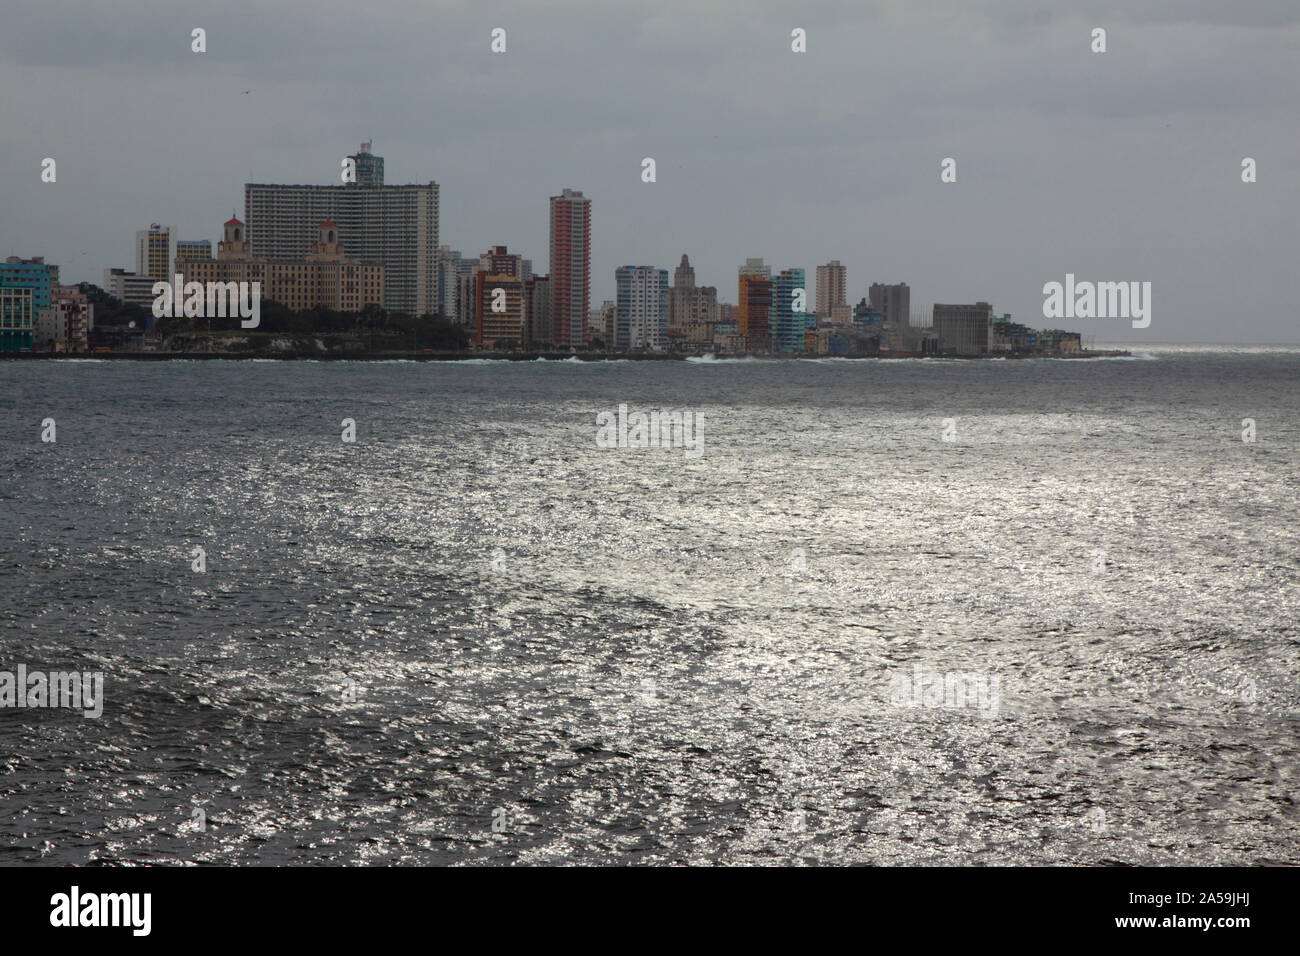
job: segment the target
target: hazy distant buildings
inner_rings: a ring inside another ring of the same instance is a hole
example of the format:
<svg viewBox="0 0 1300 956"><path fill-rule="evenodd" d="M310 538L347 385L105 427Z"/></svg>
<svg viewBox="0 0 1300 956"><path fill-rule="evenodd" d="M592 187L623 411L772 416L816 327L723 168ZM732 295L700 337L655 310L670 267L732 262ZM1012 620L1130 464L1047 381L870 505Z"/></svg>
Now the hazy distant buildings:
<svg viewBox="0 0 1300 956"><path fill-rule="evenodd" d="M550 197L550 277L552 288L554 343L559 348L580 348L584 343L584 326L590 305L590 260L591 256L590 201L581 192L565 188L560 195Z"/></svg>
<svg viewBox="0 0 1300 956"><path fill-rule="evenodd" d="M347 257L340 227L329 219L317 224L317 239L299 261L273 261L255 255L243 222L233 217L223 225L224 238L219 245L216 259L185 259L179 261L178 268L185 282L261 282L261 299L277 302L296 311L320 307L343 312L358 312L368 306L380 306L384 300L385 268L378 263L366 263Z"/></svg>
<svg viewBox="0 0 1300 956"><path fill-rule="evenodd" d="M155 281L171 281L175 259L176 247L173 228L155 223L146 230L136 231L136 274L149 277Z"/></svg>
<svg viewBox="0 0 1300 956"><path fill-rule="evenodd" d="M695 271L684 253L673 274L673 284L669 291L668 326L669 346L676 349L707 346L711 344L718 312L717 289L712 286L697 286L695 282Z"/></svg>
<svg viewBox="0 0 1300 956"><path fill-rule="evenodd" d="M884 314L871 306L867 299L863 298L853 309L851 324L857 331L878 336L883 335L884 325Z"/></svg>
<svg viewBox="0 0 1300 956"><path fill-rule="evenodd" d="M837 260L816 267L816 311L818 315L830 317L836 307L846 306L847 269Z"/></svg>
<svg viewBox="0 0 1300 956"><path fill-rule="evenodd" d="M250 183L245 185L247 232L254 257L272 262L302 261L317 240L318 225L326 220L337 223L344 242L345 254L355 260L378 263L384 267L384 308L419 316L439 312L441 305L438 282L439 186L435 183L385 186L383 159L372 154L367 143L351 159L356 163L356 181L337 185L289 185Z"/></svg>
<svg viewBox="0 0 1300 956"><path fill-rule="evenodd" d="M904 350L908 348L911 337L910 314L910 289L906 283L892 284L873 283L869 288L869 298L871 307L882 314L886 335L893 350Z"/></svg>
<svg viewBox="0 0 1300 956"><path fill-rule="evenodd" d="M993 351L994 339L994 323L992 307L986 301L972 304L935 304L933 308L933 329L938 338L938 347L941 352L959 355L982 355Z"/></svg>
<svg viewBox="0 0 1300 956"><path fill-rule="evenodd" d="M589 309L587 324L587 338L589 343L599 340L605 349L613 349L616 340L617 318L617 310L616 303L612 300L604 300L599 308Z"/></svg>
<svg viewBox="0 0 1300 956"><path fill-rule="evenodd" d="M689 325L710 324L716 323L717 305L717 288L712 286L696 286L695 273L687 255L683 254L679 264L674 271L673 284L670 290L668 326L670 330Z"/></svg>
<svg viewBox="0 0 1300 956"><path fill-rule="evenodd" d="M648 266L624 266L616 269L616 315L615 348L662 351L667 348L667 323L669 290L667 270Z"/></svg>

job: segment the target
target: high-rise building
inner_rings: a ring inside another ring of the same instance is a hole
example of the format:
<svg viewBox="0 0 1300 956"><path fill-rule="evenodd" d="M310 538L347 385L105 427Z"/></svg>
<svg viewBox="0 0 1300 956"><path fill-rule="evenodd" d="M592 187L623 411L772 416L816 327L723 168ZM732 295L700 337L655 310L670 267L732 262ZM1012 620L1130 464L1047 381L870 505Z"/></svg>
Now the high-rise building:
<svg viewBox="0 0 1300 956"><path fill-rule="evenodd" d="M185 282L260 282L261 297L298 311L321 307L342 312L359 312L368 306L382 304L385 279L384 267L377 263L367 263L346 257L340 228L330 220L317 224L317 239L300 262L271 261L254 255L243 223L234 217L223 225L225 239L219 243L217 258L207 260L180 260L178 266Z"/></svg>
<svg viewBox="0 0 1300 956"><path fill-rule="evenodd" d="M476 342L482 347L493 349L521 347L525 340L525 284L515 275L506 273L492 274L480 269L475 275L475 285L478 322L476 332Z"/></svg>
<svg viewBox="0 0 1300 956"><path fill-rule="evenodd" d="M456 321L465 326L476 342L480 341L481 330L487 328L490 334L501 334L504 342L512 330L500 327L500 323L491 317L481 315L482 299L479 276L506 277L519 280L524 311L520 314L524 325L518 344L523 344L530 333L528 327L528 304L526 296L528 283L531 278L531 263L517 254L510 254L506 246L494 246L475 259L456 261Z"/></svg>
<svg viewBox="0 0 1300 956"><path fill-rule="evenodd" d="M455 321L466 328L472 336L477 328L477 317L474 305L475 285L474 277L479 268L479 259L465 256L455 262L454 291Z"/></svg>
<svg viewBox="0 0 1300 956"><path fill-rule="evenodd" d="M993 351L994 339L994 321L992 307L986 301L972 304L934 304L933 309L933 329L938 338L940 351L958 355L982 355Z"/></svg>
<svg viewBox="0 0 1300 956"><path fill-rule="evenodd" d="M372 140L361 143L357 153L350 157L355 165L355 185L362 187L382 187L384 183L384 161L382 157L372 155Z"/></svg>
<svg viewBox="0 0 1300 956"><path fill-rule="evenodd" d="M823 316L831 316L835 307L846 305L846 292L847 270L837 259L826 264L818 266L816 270L816 314Z"/></svg>
<svg viewBox="0 0 1300 956"><path fill-rule="evenodd" d="M623 266L616 270L616 311L615 348L622 349L663 351L667 347L668 271L650 266Z"/></svg>
<svg viewBox="0 0 1300 956"><path fill-rule="evenodd" d="M437 279L439 294L437 313L454 322L458 316L458 285L457 281L459 266L462 259L461 253L444 244L440 248L436 259Z"/></svg>
<svg viewBox="0 0 1300 956"><path fill-rule="evenodd" d="M674 271L673 283L669 296L668 329L672 331L688 326L712 325L716 321L717 305L717 289L711 286L696 286L695 273L687 255L683 254L680 263Z"/></svg>
<svg viewBox="0 0 1300 956"><path fill-rule="evenodd" d="M141 230L136 232L136 274L150 276L154 281L171 281L176 251L173 227L153 223L148 230Z"/></svg>
<svg viewBox="0 0 1300 956"><path fill-rule="evenodd" d="M870 306L883 315L885 335L893 349L899 350L907 349L912 338L910 322L910 290L906 283L892 284L873 283L868 289Z"/></svg>
<svg viewBox="0 0 1300 956"><path fill-rule="evenodd" d="M739 276L757 276L767 279L771 276L771 268L765 264L760 256L759 258L747 258L746 263L739 268Z"/></svg>
<svg viewBox="0 0 1300 956"><path fill-rule="evenodd" d="M746 350L753 352L765 352L771 349L770 315L772 303L772 282L767 276L757 272L742 273L739 277L737 316L737 332L744 340Z"/></svg>
<svg viewBox="0 0 1300 956"><path fill-rule="evenodd" d="M0 295L4 295L0 307L0 351L23 351L32 349L35 343L35 325L41 312L53 307L53 290L58 284L58 266L46 264L43 257L24 258L9 256L0 266Z"/></svg>
<svg viewBox="0 0 1300 956"><path fill-rule="evenodd" d="M584 326L590 303L590 259L591 255L590 202L581 192L564 188L560 196L550 196L550 277L552 285L554 338L556 346L562 348L581 347L584 341Z"/></svg>
<svg viewBox="0 0 1300 956"><path fill-rule="evenodd" d="M803 350L805 341L805 332L808 327L808 316L806 309L805 269L800 268L785 269L771 280L772 297L769 321L774 349L783 352L793 352Z"/></svg>
<svg viewBox="0 0 1300 956"><path fill-rule="evenodd" d="M384 266L384 308L417 316L440 311L438 276L439 185L431 181L424 184L384 185L383 159L370 153L368 144L351 158L356 162L357 181L339 185L290 185L249 183L245 185L247 231L254 257L274 262L302 261L315 243L320 222L335 221L343 238L346 256L358 261L375 262Z"/></svg>
<svg viewBox="0 0 1300 956"><path fill-rule="evenodd" d="M525 283L527 304L527 322L526 335L528 344L548 349L553 344L553 313L552 290L549 276L531 276Z"/></svg>

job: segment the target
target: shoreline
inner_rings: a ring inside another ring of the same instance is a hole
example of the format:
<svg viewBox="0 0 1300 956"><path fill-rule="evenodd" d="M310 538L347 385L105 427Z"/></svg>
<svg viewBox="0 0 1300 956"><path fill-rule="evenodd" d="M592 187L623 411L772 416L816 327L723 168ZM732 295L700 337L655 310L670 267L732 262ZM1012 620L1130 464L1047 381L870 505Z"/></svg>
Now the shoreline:
<svg viewBox="0 0 1300 956"><path fill-rule="evenodd" d="M975 356L890 354L851 356L751 353L729 355L672 353L583 353L538 351L522 352L421 352L401 351L336 353L311 351L177 352L134 351L88 352L18 352L0 353L0 360L25 361L55 360L156 361L321 361L325 362L372 361L464 361L481 360L527 362L534 361L683 361L694 358L705 361L730 361L751 359L757 361L793 361L831 358L852 361L923 359L971 361L1053 359L1081 360L1132 356L1128 350L1096 350L1076 353L1005 353Z"/></svg>

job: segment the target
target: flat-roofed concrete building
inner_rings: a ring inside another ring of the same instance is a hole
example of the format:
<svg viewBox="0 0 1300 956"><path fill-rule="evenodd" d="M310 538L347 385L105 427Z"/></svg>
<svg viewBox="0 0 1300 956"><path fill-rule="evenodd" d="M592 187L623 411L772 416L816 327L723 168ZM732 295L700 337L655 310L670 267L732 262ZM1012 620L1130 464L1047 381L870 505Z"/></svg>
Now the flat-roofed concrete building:
<svg viewBox="0 0 1300 956"><path fill-rule="evenodd" d="M176 251L176 244L173 227L154 223L146 230L141 230L136 232L136 274L150 276L154 281L171 281Z"/></svg>
<svg viewBox="0 0 1300 956"><path fill-rule="evenodd" d="M774 350L785 352L797 352L804 348L806 331L809 327L809 316L806 310L806 282L805 269L793 268L782 271L771 279L772 299L769 320Z"/></svg>
<svg viewBox="0 0 1300 956"><path fill-rule="evenodd" d="M869 287L868 294L871 307L883 315L884 334L892 349L899 350L907 349L912 338L910 320L910 289L906 283L890 284L874 283Z"/></svg>
<svg viewBox="0 0 1300 956"><path fill-rule="evenodd" d="M11 287L0 284L0 352L11 352L24 351L32 348L36 340L38 312L34 309L33 289L25 287Z"/></svg>
<svg viewBox="0 0 1300 956"><path fill-rule="evenodd" d="M742 273L739 277L737 316L737 333L744 338L746 351L765 352L771 350L771 327L770 322L773 297L773 289L771 279L760 272Z"/></svg>
<svg viewBox="0 0 1300 956"><path fill-rule="evenodd" d="M356 163L357 181L338 185L292 185L249 183L244 186L247 235L254 258L268 262L302 262L316 241L319 224L328 220L338 224L346 256L355 261L378 263L384 267L383 307L412 315L436 314L441 308L438 281L439 184L384 185L383 159L370 153L368 145L351 157Z"/></svg>
<svg viewBox="0 0 1300 956"><path fill-rule="evenodd" d="M846 297L847 269L837 259L816 267L816 313L821 316L831 316L835 308L847 306Z"/></svg>
<svg viewBox="0 0 1300 956"><path fill-rule="evenodd" d="M629 266L616 269L617 286L615 348L624 349L664 351L667 347L667 324L669 289L667 270L648 266Z"/></svg>
<svg viewBox="0 0 1300 956"><path fill-rule="evenodd" d="M540 347L550 347L553 341L553 309L552 290L549 276L530 276L525 285L526 293L527 315L526 340L528 344Z"/></svg>
<svg viewBox="0 0 1300 956"><path fill-rule="evenodd" d="M155 297L152 290L154 282L162 280L116 268L105 269L103 289L111 296L123 302L140 306L144 308L151 308Z"/></svg>
<svg viewBox="0 0 1300 956"><path fill-rule="evenodd" d="M993 351L994 339L994 320L992 306L984 301L971 304L934 304L933 309L933 326L940 352L958 355L982 355Z"/></svg>
<svg viewBox="0 0 1300 956"><path fill-rule="evenodd" d="M491 349L521 347L525 341L525 285L523 280L514 275L506 273L494 274L480 270L475 275L477 314L476 342L479 346Z"/></svg>
<svg viewBox="0 0 1300 956"><path fill-rule="evenodd" d="M49 345L59 341L67 351L87 351L89 347L89 332L93 329L94 315L93 305L77 286L57 285L52 291L54 322Z"/></svg>
<svg viewBox="0 0 1300 956"><path fill-rule="evenodd" d="M23 258L9 255L0 265L0 294L6 293L0 304L0 351L27 351L34 347L37 318L41 312L53 306L53 291L59 284L59 266L45 263L44 257Z"/></svg>

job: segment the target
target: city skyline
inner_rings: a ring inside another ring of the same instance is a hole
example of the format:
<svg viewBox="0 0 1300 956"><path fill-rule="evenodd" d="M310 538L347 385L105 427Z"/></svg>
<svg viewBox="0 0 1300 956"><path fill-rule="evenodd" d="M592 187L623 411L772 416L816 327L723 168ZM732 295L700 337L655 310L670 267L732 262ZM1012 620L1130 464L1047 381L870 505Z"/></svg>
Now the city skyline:
<svg viewBox="0 0 1300 956"><path fill-rule="evenodd" d="M503 242L540 262L548 244L545 199L566 183L594 199L590 303L615 298L615 269L630 262L669 268L687 251L702 281L728 290L734 263L751 256L806 269L837 259L847 267L851 302L873 281L908 281L925 303L983 300L1031 325L1041 323L1042 285L1069 273L1153 284L1156 318L1146 330L1092 319L1081 330L1103 342L1297 341L1289 288L1300 154L1288 109L1300 87L1287 55L1300 34L1300 11L1275 3L1211 13L1158 3L1137 14L1104 2L1088 16L1025 13L1013 2L984 13L914 11L905 21L893 5L784 7L746 18L739 8L623 12L570 3L540 12L514 7L378 3L368 21L236 7L157 17L131 5L86 13L85 31L48 30L49 11L19 0L0 44L0 79L36 92L0 103L0 124L24 135L1 138L0 252L61 263L66 282L99 282L105 269L132 266L129 236L153 221L173 225L179 239L207 239L247 183L333 183L341 161L364 138L387 158L386 182L440 184L439 242L467 253ZM142 83L186 91L198 125L221 134L158 136L155 116L121 113L122 93ZM338 51L366 45L382 29L387 55L370 70L335 70ZM560 113L536 107L530 90L563 90L570 104ZM1107 53L1089 51L1089 32L1099 22L1110 32ZM830 84L861 92L832 103L818 93ZM57 182L39 181L45 157L59 160ZM1258 162L1258 182L1241 182L1242 157ZM207 52L191 52L190 29L206 29ZM807 53L790 50L793 28L807 30ZM492 53L490 31L507 30L506 53ZM940 182L943 159L956 158L956 183ZM642 159L656 159L656 181L642 182Z"/></svg>

